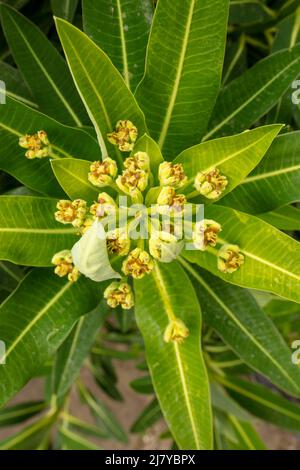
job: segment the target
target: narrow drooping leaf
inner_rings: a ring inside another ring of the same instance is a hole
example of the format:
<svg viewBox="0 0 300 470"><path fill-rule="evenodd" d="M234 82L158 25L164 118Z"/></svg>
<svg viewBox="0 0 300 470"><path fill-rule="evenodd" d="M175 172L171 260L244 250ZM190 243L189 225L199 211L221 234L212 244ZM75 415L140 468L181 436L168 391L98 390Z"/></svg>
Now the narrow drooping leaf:
<svg viewBox="0 0 300 470"><path fill-rule="evenodd" d="M35 270L28 275L15 291L0 307L0 321L1 337L6 346L5 357L5 366L0 367L0 404L2 405L27 383L30 379L53 354L63 341L78 318L94 308L98 301L98 287L82 277L75 284L57 277L51 270ZM20 360L22 356L22 366L20 369Z"/></svg>
<svg viewBox="0 0 300 470"><path fill-rule="evenodd" d="M185 264L194 279L195 290L198 294L206 324L214 328L222 338L246 364L267 377L275 384L291 394L300 396L300 371L291 361L291 351L269 318L254 300L253 296L244 289L226 283L202 270L195 269Z"/></svg>
<svg viewBox="0 0 300 470"><path fill-rule="evenodd" d="M300 209L293 206L285 206L271 212L267 212L259 215L260 219L261 218L270 224L281 230L285 230L290 231L300 230Z"/></svg>
<svg viewBox="0 0 300 470"><path fill-rule="evenodd" d="M230 422L238 440L238 444L233 448L236 450L240 449L241 450L266 450L266 447L264 443L257 432L252 424L248 422L244 422L232 415L229 415L228 418Z"/></svg>
<svg viewBox="0 0 300 470"><path fill-rule="evenodd" d="M0 287L5 290L9 293L15 289L24 276L24 272L22 268L11 263L3 261L0 261Z"/></svg>
<svg viewBox="0 0 300 470"><path fill-rule="evenodd" d="M54 15L61 18L65 19L68 21L72 22L73 19L79 2L79 0L51 0L51 7Z"/></svg>
<svg viewBox="0 0 300 470"><path fill-rule="evenodd" d="M281 51L271 55L259 62L239 77L228 84L220 93L216 103L209 127L209 132L205 135L205 140L229 134L240 132L247 129L274 106L290 85L293 80L296 79L299 73L300 55L300 45L293 48Z"/></svg>
<svg viewBox="0 0 300 470"><path fill-rule="evenodd" d="M210 248L204 252L198 250L184 251L184 256L190 261L208 270L225 281L248 288L268 291L295 302L300 302L299 284L300 278L300 243L258 218L226 207L212 205L205 208L205 217L219 222L223 228L219 238L220 245L226 243L238 245L244 256L244 264L233 273L222 273L217 266L218 248Z"/></svg>
<svg viewBox="0 0 300 470"><path fill-rule="evenodd" d="M42 198L15 196L0 196L0 259L10 261L17 264L32 266L51 266L51 260L54 254L64 249L70 249L77 239L76 230L70 225L63 225L55 221L54 216L56 208L56 200L52 199Z"/></svg>
<svg viewBox="0 0 300 470"><path fill-rule="evenodd" d="M300 409L299 405L294 403L287 399L271 391L267 388L260 385L239 379L235 377L226 376L218 379L227 389L237 402L252 414L264 420L288 429L295 431L300 431Z"/></svg>
<svg viewBox="0 0 300 470"><path fill-rule="evenodd" d="M282 135L276 138L265 157L262 161L246 179L229 195L222 202L222 204L251 213L260 213L270 211L287 204L295 201L300 200L300 155L299 151L300 139L300 132L298 131Z"/></svg>
<svg viewBox="0 0 300 470"><path fill-rule="evenodd" d="M35 450L39 448L43 441L49 434L51 430L51 427L55 420L55 415L56 414L52 413L43 417L43 418L36 422L27 426L20 431L16 432L16 433L0 442L0 450Z"/></svg>
<svg viewBox="0 0 300 470"><path fill-rule="evenodd" d="M78 451L87 450L100 450L101 448L94 443L89 440L85 437L82 436L76 432L70 429L66 426L61 426L58 431L61 444L61 450L74 450Z"/></svg>
<svg viewBox="0 0 300 470"><path fill-rule="evenodd" d="M81 317L73 328L71 333L63 344L59 349L57 353L54 371L54 393L59 396L60 396L67 392L76 378L84 361L86 358L104 321L107 310L104 304L101 304L101 308L97 307L93 312ZM99 298L101 298L101 290L99 287Z"/></svg>
<svg viewBox="0 0 300 470"><path fill-rule="evenodd" d="M131 432L135 433L142 432L149 428L151 426L156 422L162 418L162 415L159 403L156 399L152 400L141 413L133 424L131 428Z"/></svg>
<svg viewBox="0 0 300 470"><path fill-rule="evenodd" d="M6 95L24 103L25 104L34 108L37 108L37 106L32 95L21 74L19 70L5 62L0 62L0 75L1 79L5 84L5 89Z"/></svg>
<svg viewBox="0 0 300 470"><path fill-rule="evenodd" d="M88 35L111 59L114 64L122 75L127 86L134 90L143 75L148 36L152 18L153 10L153 4L152 0L82 0L84 30Z"/></svg>
<svg viewBox="0 0 300 470"><path fill-rule="evenodd" d="M151 378L148 374L147 376L140 377L130 382L130 384L131 388L132 388L139 393L148 394L154 393L153 385L152 384Z"/></svg>
<svg viewBox="0 0 300 470"><path fill-rule="evenodd" d="M64 194L54 176L50 164L50 160L48 157L41 159L28 160L25 156L26 149L19 147L19 138L24 135L29 134L33 134L40 130L46 131L52 147L52 158L59 157L70 157L94 160L99 160L101 156L100 150L96 140L92 138L89 134L79 129L67 127L44 115L7 96L5 105L0 106L0 137L1 141L0 156L0 169L6 171L31 189L35 190L43 194L55 197L59 197Z"/></svg>
<svg viewBox="0 0 300 470"><path fill-rule="evenodd" d="M170 0L158 1L155 13L148 46L145 75L137 90L136 95L146 116L151 136L157 141L167 159L172 159L182 150L198 143L205 132L214 105L221 79L229 1L225 0L194 0L182 2L174 2Z"/></svg>
<svg viewBox="0 0 300 470"><path fill-rule="evenodd" d="M143 335L146 349L147 360L156 394L166 421L179 447L183 449L208 449L212 447L211 415L207 376L200 349L201 313L194 290L188 278L180 266L174 262L170 264L156 265L151 275L147 276L135 282L136 304L136 316L138 325ZM164 333L169 323L175 316L184 322L189 331L189 335L181 345L176 342L165 343L164 338Z"/></svg>
<svg viewBox="0 0 300 470"><path fill-rule="evenodd" d="M222 86L223 86L228 82L232 80L240 75L246 71L247 67L247 51L246 46L245 35L241 34L237 40L233 41L228 41L224 60Z"/></svg>
<svg viewBox="0 0 300 470"><path fill-rule="evenodd" d="M39 401L31 402L27 402L5 408L0 411L0 427L20 423L43 411L46 407L46 403Z"/></svg>
<svg viewBox="0 0 300 470"><path fill-rule="evenodd" d="M175 159L175 163L182 163L189 180L190 186L185 190L189 196L198 202L208 202L208 200L200 196L193 186L195 178L199 171L204 172L208 171L212 168L218 168L223 175L227 176L228 184L219 199L231 191L247 176L263 157L281 128L280 124L262 127L234 136L218 139L200 144L184 151Z"/></svg>
<svg viewBox="0 0 300 470"><path fill-rule="evenodd" d="M48 114L52 117L68 125L79 126L88 123L88 119L69 72L67 65L56 49L36 25L25 17L13 9L3 5L1 7L1 20L6 37L15 60L23 74L41 110Z"/></svg>
<svg viewBox="0 0 300 470"><path fill-rule="evenodd" d="M276 14L275 12L269 8L259 0L233 0L230 2L229 23L232 24L245 26L254 25L270 21L275 18Z"/></svg>
<svg viewBox="0 0 300 470"><path fill-rule="evenodd" d="M101 188L94 187L88 180L88 174L91 163L85 160L69 158L57 160L51 160L51 165L56 178L63 189L71 199L81 198L87 201L96 201Z"/></svg>
<svg viewBox="0 0 300 470"><path fill-rule="evenodd" d="M146 130L145 122L143 114L138 106L136 101L117 70L103 51L96 45L83 33L77 28L63 20L57 19L56 22L58 31L70 69L80 94L96 130L103 157L109 155L121 161L123 160L117 147L109 143L107 139L107 134L113 131L117 122L121 119L127 119L133 122L138 129L140 135L144 134Z"/></svg>

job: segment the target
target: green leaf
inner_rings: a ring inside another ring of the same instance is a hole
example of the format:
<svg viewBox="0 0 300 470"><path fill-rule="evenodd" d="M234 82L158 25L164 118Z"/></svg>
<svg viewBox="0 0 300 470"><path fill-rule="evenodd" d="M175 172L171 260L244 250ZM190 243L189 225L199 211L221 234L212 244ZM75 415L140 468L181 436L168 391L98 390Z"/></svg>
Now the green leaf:
<svg viewBox="0 0 300 470"><path fill-rule="evenodd" d="M0 322L1 338L6 347L5 360L5 366L0 367L0 405L2 405L27 383L30 378L41 368L47 359L51 357L66 337L77 319L82 315L94 308L98 301L98 286L81 277L75 284L57 277L47 270L33 270L24 280L14 292L0 307ZM20 360L22 356L22 367L20 367Z"/></svg>
<svg viewBox="0 0 300 470"><path fill-rule="evenodd" d="M213 408L223 412L228 413L243 421L249 421L251 418L247 411L244 410L238 403L233 400L223 388L218 384L214 382L210 383L211 396Z"/></svg>
<svg viewBox="0 0 300 470"><path fill-rule="evenodd" d="M126 434L120 424L117 420L113 414L105 404L89 392L84 386L80 384L80 392L81 396L84 401L89 407L96 420L100 422L111 436L117 439L118 441L126 443L127 442L127 438Z"/></svg>
<svg viewBox="0 0 300 470"><path fill-rule="evenodd" d="M133 433L137 433L145 431L147 429L155 423L162 418L162 415L160 407L158 401L155 399L149 403L139 416L134 423L131 428L131 432Z"/></svg>
<svg viewBox="0 0 300 470"><path fill-rule="evenodd" d="M88 180L88 175L91 163L85 160L68 158L57 160L52 160L51 165L56 178L63 189L69 197L73 200L77 198L81 198L84 200L92 202L98 199L98 196L100 189L92 185Z"/></svg>
<svg viewBox="0 0 300 470"><path fill-rule="evenodd" d="M0 259L10 261L17 264L32 266L51 266L51 260L54 254L64 249L70 249L74 243L78 238L76 231L72 226L63 225L55 221L54 216L56 208L56 200L52 199L31 197L29 196L0 196Z"/></svg>
<svg viewBox="0 0 300 470"><path fill-rule="evenodd" d="M85 123L89 122L71 77L66 63L56 49L36 25L15 10L2 4L0 8L2 25L8 43L15 60L26 80L41 110L47 114L63 123L75 126L81 126Z"/></svg>
<svg viewBox="0 0 300 470"><path fill-rule="evenodd" d="M67 127L48 117L6 96L6 104L0 107L0 137L1 141L0 158L0 169L6 171L31 189L35 190L43 194L58 197L64 195L54 176L50 164L50 158L28 160L25 156L26 149L19 147L19 137L28 134L33 134L39 130L45 130L50 140L54 156L59 157L69 157L95 160L99 160L101 156L99 147L96 141L87 133L79 129Z"/></svg>
<svg viewBox="0 0 300 470"><path fill-rule="evenodd" d="M300 370L291 361L291 351L269 318L258 305L251 294L244 289L228 284L201 270L195 270L186 262L184 265L194 278L194 285L200 301L205 323L213 328L238 356L248 365L268 378L275 384L291 394L300 396Z"/></svg>
<svg viewBox="0 0 300 470"><path fill-rule="evenodd" d="M237 25L247 26L255 24L258 24L270 21L275 18L275 12L262 3L260 0L232 0L230 4L229 23Z"/></svg>
<svg viewBox="0 0 300 470"><path fill-rule="evenodd" d="M209 131L204 138L205 140L229 134L240 132L248 128L272 108L281 97L299 73L300 55L300 45L293 48L273 54L262 60L248 70L242 75L228 84L220 93L210 122Z"/></svg>
<svg viewBox="0 0 300 470"><path fill-rule="evenodd" d="M92 442L65 426L61 426L58 431L61 444L62 450L101 450L101 448Z"/></svg>
<svg viewBox="0 0 300 470"><path fill-rule="evenodd" d="M77 0L51 0L51 7L54 15L61 18L65 19L71 22L73 21L79 1Z"/></svg>
<svg viewBox="0 0 300 470"><path fill-rule="evenodd" d="M229 415L228 418L231 424L238 439L238 446L234 449L249 450L266 450L266 446L256 431L252 424L248 422L244 422L238 419L234 415Z"/></svg>
<svg viewBox="0 0 300 470"><path fill-rule="evenodd" d="M46 404L40 401L30 402L23 403L6 408L0 411L0 427L8 426L19 423L23 422L39 413L46 408Z"/></svg>
<svg viewBox="0 0 300 470"><path fill-rule="evenodd" d="M123 76L127 86L133 90L143 76L147 42L153 11L153 0L82 0L84 30L87 34L109 56L116 67Z"/></svg>
<svg viewBox="0 0 300 470"><path fill-rule="evenodd" d="M24 103L25 104L34 108L37 108L31 93L26 84L19 70L5 62L0 62L0 76L2 81L4 81L6 89L6 95Z"/></svg>
<svg viewBox="0 0 300 470"><path fill-rule="evenodd" d="M63 412L62 416L64 420L67 424L70 429L81 433L84 434L100 438L106 438L108 437L106 432L101 429L100 427L86 422L72 415Z"/></svg>
<svg viewBox="0 0 300 470"><path fill-rule="evenodd" d="M238 270L230 274L219 271L217 267L217 261L218 249L210 248L204 252L197 250L184 252L184 256L190 261L206 269L226 281L244 287L271 292L285 298L300 303L300 297L299 287L300 275L299 269L300 263L300 244L296 241L258 218L249 215L232 209L215 205L211 205L205 208L205 218L216 220L222 225L222 231L218 242L223 243L237 244L240 248L245 257L245 262Z"/></svg>
<svg viewBox="0 0 300 470"><path fill-rule="evenodd" d="M74 327L66 340L59 349L56 356L54 371L54 393L59 396L64 395L69 389L75 380L80 371L81 367L89 352L95 340L96 336L99 332L99 328L103 325L104 320L107 313L107 309L103 302L100 308L98 307L92 312L80 318ZM101 298L101 289L99 289L99 298Z"/></svg>
<svg viewBox="0 0 300 470"><path fill-rule="evenodd" d="M16 288L18 284L22 279L24 276L23 270L19 267L15 265L8 262L6 262L0 261L0 287L5 290L9 293Z"/></svg>
<svg viewBox="0 0 300 470"><path fill-rule="evenodd" d="M272 225L281 230L292 231L300 231L300 209L293 206L285 206L275 210L271 212L264 213L259 215L260 218Z"/></svg>
<svg viewBox="0 0 300 470"><path fill-rule="evenodd" d="M144 337L148 365L150 370L154 387L163 413L167 423L179 447L183 449L210 449L212 445L211 414L209 393L207 376L200 348L201 316L200 308L193 288L188 278L182 269L177 263L156 265L151 274L135 282L136 308L136 316L138 325ZM165 343L164 338L164 333L169 322L174 316L182 320L189 330L189 335L181 345L176 342Z"/></svg>
<svg viewBox="0 0 300 470"><path fill-rule="evenodd" d="M38 421L34 423L29 425L20 431L16 433L4 440L0 442L0 450L34 450L38 448L46 437L50 433L51 427L55 419L55 415L53 414L47 415Z"/></svg>
<svg viewBox="0 0 300 470"><path fill-rule="evenodd" d="M122 158L118 149L107 141L106 137L107 133L112 132L118 120L123 119L128 119L134 123L137 127L140 135L144 134L146 130L144 117L133 96L127 87L118 71L114 67L110 60L101 49L92 42L87 36L74 26L61 19L56 19L57 28L74 80L96 130L103 158L108 154L122 162Z"/></svg>
<svg viewBox="0 0 300 470"><path fill-rule="evenodd" d="M175 159L175 163L179 162L183 164L185 172L189 178L190 190L187 190L189 198L193 198L197 197L197 202L207 202L207 198L199 196L199 193L193 187L194 180L198 172L204 172L209 170L214 167L219 169L221 173L227 176L228 184L226 188L222 193L219 199L235 188L251 171L260 161L270 146L273 140L281 129L281 125L271 125L262 127L234 136L218 139L200 144L184 151Z"/></svg>
<svg viewBox="0 0 300 470"><path fill-rule="evenodd" d="M300 139L300 130L277 137L263 160L247 178L236 188L234 192L221 202L225 205L251 213L260 213L270 211L282 206L300 199L300 194L299 190L300 182L300 155L298 151Z"/></svg>
<svg viewBox="0 0 300 470"><path fill-rule="evenodd" d="M139 393L145 394L149 394L154 393L153 385L152 384L151 378L149 375L145 375L147 376L140 377L130 382L130 387L134 390Z"/></svg>
<svg viewBox="0 0 300 470"><path fill-rule="evenodd" d="M184 2L175 2L171 0L158 1L155 13L148 46L145 75L137 90L137 98L146 116L151 136L158 142L164 153L169 160L173 158L181 151L190 146L198 143L205 132L211 112L213 108L220 84L224 54L229 1L225 0L208 0Z"/></svg>
<svg viewBox="0 0 300 470"><path fill-rule="evenodd" d="M284 428L294 431L300 431L300 406L260 385L252 383L233 377L225 376L227 377L218 377L218 379L227 389L237 402L251 413L263 420L267 421Z"/></svg>

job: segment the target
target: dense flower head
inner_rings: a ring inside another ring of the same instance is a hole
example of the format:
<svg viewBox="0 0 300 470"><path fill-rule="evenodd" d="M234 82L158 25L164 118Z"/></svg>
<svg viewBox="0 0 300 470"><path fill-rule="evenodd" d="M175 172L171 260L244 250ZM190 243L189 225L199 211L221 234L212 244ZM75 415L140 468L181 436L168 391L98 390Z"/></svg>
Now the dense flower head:
<svg viewBox="0 0 300 470"><path fill-rule="evenodd" d="M213 220L207 219L202 220L196 223L193 232L193 242L196 248L203 251L209 246L215 247L217 243L218 234L221 230L221 225Z"/></svg>
<svg viewBox="0 0 300 470"><path fill-rule="evenodd" d="M56 266L54 271L57 276L62 277L67 276L70 282L74 282L78 280L80 274L77 268L73 266L73 261L71 253L69 250L63 250L53 256L52 260L52 264Z"/></svg>
<svg viewBox="0 0 300 470"><path fill-rule="evenodd" d="M146 152L142 152L140 151L125 159L124 163L124 167L129 170L131 171L140 170L149 171L150 169L150 160L149 156Z"/></svg>
<svg viewBox="0 0 300 470"><path fill-rule="evenodd" d="M175 318L174 319L170 321L165 331L164 336L164 341L168 343L171 341L176 342L180 344L184 341L184 339L188 337L189 333L189 331L185 324L184 324L182 320Z"/></svg>
<svg viewBox="0 0 300 470"><path fill-rule="evenodd" d="M57 204L57 209L58 209L55 213L55 219L59 222L65 224L71 224L75 227L80 227L84 222L86 216L87 210L87 206L85 201L81 199L77 199L73 201L67 200L60 200Z"/></svg>
<svg viewBox="0 0 300 470"><path fill-rule="evenodd" d="M240 251L239 245L228 244L224 244L220 249L218 253L218 268L221 272L226 273L232 273L236 271L244 262L244 255Z"/></svg>
<svg viewBox="0 0 300 470"><path fill-rule="evenodd" d="M120 281L122 282L114 282L109 285L104 292L104 298L106 299L107 303L111 308L115 308L120 305L125 310L132 308L134 305L134 298L133 293L131 287L128 283Z"/></svg>
<svg viewBox="0 0 300 470"><path fill-rule="evenodd" d="M88 179L94 186L101 187L109 186L112 183L116 176L118 171L116 162L107 156L102 162L98 161L93 162L90 166L90 171L88 175Z"/></svg>
<svg viewBox="0 0 300 470"><path fill-rule="evenodd" d="M162 262L168 263L172 261L177 258L181 251L183 247L183 243L176 238L173 234L167 232L161 231L154 236L156 237L151 237L149 241L149 250L152 257Z"/></svg>
<svg viewBox="0 0 300 470"><path fill-rule="evenodd" d="M219 169L215 168L209 170L204 172L199 172L196 176L194 183L194 186L199 193L209 199L214 199L218 198L228 185L228 181L226 176L221 174Z"/></svg>
<svg viewBox="0 0 300 470"><path fill-rule="evenodd" d="M120 151L128 152L132 150L137 139L138 134L138 130L131 121L127 120L121 120L117 122L116 127L114 132L107 134L108 141L114 145L117 145Z"/></svg>
<svg viewBox="0 0 300 470"><path fill-rule="evenodd" d="M127 255L130 249L131 242L125 230L117 228L107 233L107 237L106 239L107 243L107 247L109 254L116 254L122 256L123 256Z"/></svg>
<svg viewBox="0 0 300 470"><path fill-rule="evenodd" d="M183 209L187 201L186 196L182 194L176 194L176 190L172 187L168 186L164 186L161 190L157 199L157 204L161 206L167 206L171 209L176 212L181 212Z"/></svg>
<svg viewBox="0 0 300 470"><path fill-rule="evenodd" d="M148 184L148 174L146 171L137 169L135 170L125 169L122 174L117 177L116 183L121 191L128 195L132 195L136 191L143 192L146 188Z"/></svg>
<svg viewBox="0 0 300 470"><path fill-rule="evenodd" d="M123 261L122 269L125 275L131 275L133 278L138 279L142 278L145 274L149 274L153 270L154 264L152 259L148 252L137 247L137 248L130 252L128 257Z"/></svg>
<svg viewBox="0 0 300 470"><path fill-rule="evenodd" d="M51 151L50 143L46 131L41 130L36 133L32 135L27 135L19 137L19 145L23 148L27 149L27 152L25 154L26 158L30 159L34 159L36 158L40 159L49 156Z"/></svg>
<svg viewBox="0 0 300 470"><path fill-rule="evenodd" d="M187 177L185 174L182 164L173 164L169 162L162 162L159 167L159 171L158 175L161 186L170 186L176 189L180 188L185 185L187 181Z"/></svg>
<svg viewBox="0 0 300 470"><path fill-rule="evenodd" d="M98 195L98 201L91 205L90 210L90 212L92 215L101 219L107 216L116 212L117 208L117 206L113 198L106 193L104 192L103 192Z"/></svg>

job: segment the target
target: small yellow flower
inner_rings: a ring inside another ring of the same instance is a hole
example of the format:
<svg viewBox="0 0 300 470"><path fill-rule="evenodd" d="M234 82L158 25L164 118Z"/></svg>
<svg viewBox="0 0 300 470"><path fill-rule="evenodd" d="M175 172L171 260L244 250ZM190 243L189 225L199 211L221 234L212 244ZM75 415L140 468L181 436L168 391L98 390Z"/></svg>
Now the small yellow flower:
<svg viewBox="0 0 300 470"><path fill-rule="evenodd" d="M206 249L208 245L213 247L216 246L218 234L221 230L221 225L213 220L208 219L204 219L204 220L197 222L194 229L193 234L193 242L196 248L202 251Z"/></svg>
<svg viewBox="0 0 300 470"><path fill-rule="evenodd" d="M124 256L128 254L130 247L131 242L125 230L121 229L115 229L107 233L107 239L106 237L108 253L113 254L117 254L121 256Z"/></svg>
<svg viewBox="0 0 300 470"><path fill-rule="evenodd" d="M127 169L132 171L139 170L149 171L150 167L150 159L147 153L145 152L141 152L141 151L136 153L132 156L125 159L124 163L124 167Z"/></svg>
<svg viewBox="0 0 300 470"><path fill-rule="evenodd" d="M143 192L146 188L148 184L148 173L143 170L131 170L127 169L123 171L122 175L119 175L117 179L116 178L116 183L118 186L125 194L130 195L137 190Z"/></svg>
<svg viewBox="0 0 300 470"><path fill-rule="evenodd" d="M117 175L117 171L118 171L116 162L107 156L102 162L98 161L93 162L90 166L90 171L88 175L88 179L94 186L100 187L109 186L113 181Z"/></svg>
<svg viewBox="0 0 300 470"><path fill-rule="evenodd" d="M101 219L102 218L115 213L117 208L117 206L113 198L106 193L104 192L103 192L98 195L98 201L91 206L90 208L90 212L92 215Z"/></svg>
<svg viewBox="0 0 300 470"><path fill-rule="evenodd" d="M170 321L165 331L164 336L164 340L167 344L171 341L181 344L184 340L189 335L189 331L185 324L179 319L175 318L175 319Z"/></svg>
<svg viewBox="0 0 300 470"><path fill-rule="evenodd" d="M77 268L74 267L71 252L68 250L63 250L53 256L52 260L52 264L56 265L55 271L54 269L55 274L61 277L67 276L70 282L76 282L78 279L80 274Z"/></svg>
<svg viewBox="0 0 300 470"><path fill-rule="evenodd" d="M169 162L162 162L159 167L159 179L161 186L170 186L177 189L185 185L187 181L187 177L184 172L182 164L173 164Z"/></svg>
<svg viewBox="0 0 300 470"><path fill-rule="evenodd" d="M114 145L118 145L120 151L128 152L132 150L137 139L138 131L131 121L127 120L121 120L117 122L115 132L107 134L108 141Z"/></svg>
<svg viewBox="0 0 300 470"><path fill-rule="evenodd" d="M218 253L218 268L221 272L226 273L232 273L236 271L244 262L244 255L240 251L239 245L224 244L220 249Z"/></svg>
<svg viewBox="0 0 300 470"><path fill-rule="evenodd" d="M196 176L194 183L194 186L199 193L209 199L214 199L218 198L228 185L228 181L226 176L220 174L220 170L216 168L212 168L206 172L199 172Z"/></svg>
<svg viewBox="0 0 300 470"><path fill-rule="evenodd" d="M178 257L183 247L183 241L178 241L174 235L170 233L161 231L162 232L157 233L155 237L151 237L149 241L149 250L152 257L162 262L168 263L172 261Z"/></svg>
<svg viewBox="0 0 300 470"><path fill-rule="evenodd" d="M19 139L19 145L23 148L28 149L25 154L26 158L31 159L49 157L51 150L50 143L48 139L46 131L41 130L36 133L37 134L21 136Z"/></svg>
<svg viewBox="0 0 300 470"><path fill-rule="evenodd" d="M184 206L186 203L186 196L182 194L176 194L176 192L174 188L169 186L164 186L166 187L163 187L158 197L157 201L158 205L165 206L167 206L176 212L180 212L183 210Z"/></svg>
<svg viewBox="0 0 300 470"><path fill-rule="evenodd" d="M154 266L153 261L150 256L147 252L139 248L135 248L123 262L122 269L125 275L131 275L133 278L138 279L142 278L145 274L149 274L152 270Z"/></svg>
<svg viewBox="0 0 300 470"><path fill-rule="evenodd" d="M113 282L108 286L104 292L104 297L107 301L107 303L111 308L115 308L120 305L124 309L131 309L134 305L134 298L133 293L131 287L128 283L122 282Z"/></svg>
<svg viewBox="0 0 300 470"><path fill-rule="evenodd" d="M72 202L68 200L60 200L56 206L58 210L55 214L55 219L59 222L65 224L71 224L75 227L80 227L84 222L86 215L87 211L86 202L80 199L77 199Z"/></svg>

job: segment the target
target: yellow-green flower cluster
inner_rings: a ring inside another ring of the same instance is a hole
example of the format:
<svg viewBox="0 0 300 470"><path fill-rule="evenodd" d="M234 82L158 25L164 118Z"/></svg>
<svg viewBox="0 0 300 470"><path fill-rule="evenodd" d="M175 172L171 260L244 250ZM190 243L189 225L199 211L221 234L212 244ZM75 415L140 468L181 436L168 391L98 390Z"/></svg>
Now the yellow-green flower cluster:
<svg viewBox="0 0 300 470"><path fill-rule="evenodd" d="M227 176L221 174L219 169L215 168L212 168L207 171L197 173L194 183L194 188L202 195L209 199L215 199L219 197L226 188L228 184Z"/></svg>
<svg viewBox="0 0 300 470"><path fill-rule="evenodd" d="M53 256L52 260L52 264L56 266L54 271L57 276L62 277L67 276L70 282L76 282L78 279L80 274L77 268L73 266L73 261L71 253L69 250L63 250Z"/></svg>
<svg viewBox="0 0 300 470"><path fill-rule="evenodd" d="M49 143L48 137L46 131L41 130L36 133L32 135L27 134L19 138L19 145L23 148L27 150L25 154L26 158L31 159L39 159L50 156L51 150L50 141Z"/></svg>
<svg viewBox="0 0 300 470"><path fill-rule="evenodd" d="M107 138L110 143L114 145L118 146L119 150L123 152L128 152L132 150L137 139L138 131L131 121L127 120L121 120L117 122L116 127L114 132L107 134Z"/></svg>
<svg viewBox="0 0 300 470"><path fill-rule="evenodd" d="M126 310L132 308L134 305L134 298L133 293L131 287L128 283L124 282L113 282L108 286L104 292L104 298L106 299L107 303L111 308L115 308L119 306Z"/></svg>

